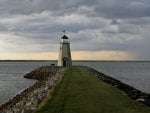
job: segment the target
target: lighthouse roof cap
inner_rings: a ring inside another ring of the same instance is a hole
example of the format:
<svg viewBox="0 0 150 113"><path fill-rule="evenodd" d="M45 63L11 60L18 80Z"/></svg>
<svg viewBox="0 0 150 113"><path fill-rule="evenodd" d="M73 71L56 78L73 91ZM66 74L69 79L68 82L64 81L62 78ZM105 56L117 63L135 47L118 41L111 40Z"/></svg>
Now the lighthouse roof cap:
<svg viewBox="0 0 150 113"><path fill-rule="evenodd" d="M65 35L60 38L62 39L70 39Z"/></svg>

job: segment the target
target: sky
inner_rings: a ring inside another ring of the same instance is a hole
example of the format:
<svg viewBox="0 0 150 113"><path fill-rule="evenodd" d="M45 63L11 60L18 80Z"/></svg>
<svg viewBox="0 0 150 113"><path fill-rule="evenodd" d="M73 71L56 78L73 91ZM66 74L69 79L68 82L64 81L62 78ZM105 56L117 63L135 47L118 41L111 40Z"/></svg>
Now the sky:
<svg viewBox="0 0 150 113"><path fill-rule="evenodd" d="M75 60L150 60L150 5L150 0L0 0L0 60L58 60L59 44L60 39L63 35L63 30L66 29L66 35L69 37L71 45L72 59Z"/></svg>

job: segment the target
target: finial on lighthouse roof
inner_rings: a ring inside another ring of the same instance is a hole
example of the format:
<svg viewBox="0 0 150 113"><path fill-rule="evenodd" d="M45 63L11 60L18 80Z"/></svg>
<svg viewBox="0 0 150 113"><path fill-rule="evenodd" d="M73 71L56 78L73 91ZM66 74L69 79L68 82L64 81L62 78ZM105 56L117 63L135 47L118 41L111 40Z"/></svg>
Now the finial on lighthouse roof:
<svg viewBox="0 0 150 113"><path fill-rule="evenodd" d="M65 35L66 31L64 30L63 30L64 36L61 37L61 39L70 39Z"/></svg>
<svg viewBox="0 0 150 113"><path fill-rule="evenodd" d="M65 28L63 31L63 32L65 36L65 31L66 33Z"/></svg>

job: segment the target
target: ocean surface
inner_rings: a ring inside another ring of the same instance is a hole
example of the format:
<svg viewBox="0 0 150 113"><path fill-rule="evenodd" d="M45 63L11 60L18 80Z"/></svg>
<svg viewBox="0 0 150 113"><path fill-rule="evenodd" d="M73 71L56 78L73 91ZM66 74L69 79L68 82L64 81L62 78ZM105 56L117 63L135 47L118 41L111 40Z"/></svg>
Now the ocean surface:
<svg viewBox="0 0 150 113"><path fill-rule="evenodd" d="M107 75L115 78L138 89L144 92L150 93L150 62L94 62L86 62L78 61L74 62L73 61L73 65L82 65L91 67ZM41 62L0 62L0 104L1 104L7 101L14 96L22 91L22 90L35 83L35 80L32 80L23 78L23 74L24 75L28 73L34 69L40 66L51 65L52 63L56 63L55 61L47 62L43 62L45 61Z"/></svg>
<svg viewBox="0 0 150 113"><path fill-rule="evenodd" d="M35 83L37 81L28 79L23 78L23 76L31 71L36 68L44 65L49 65L54 62L0 62L0 104L1 104L7 101L11 98L15 96L17 94L21 92L22 90Z"/></svg>

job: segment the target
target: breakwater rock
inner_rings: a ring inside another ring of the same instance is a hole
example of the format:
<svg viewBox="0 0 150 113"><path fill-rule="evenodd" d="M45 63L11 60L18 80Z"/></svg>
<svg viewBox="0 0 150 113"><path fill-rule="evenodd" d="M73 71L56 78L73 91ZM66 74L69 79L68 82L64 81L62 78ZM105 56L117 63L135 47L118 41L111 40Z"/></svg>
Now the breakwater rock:
<svg viewBox="0 0 150 113"><path fill-rule="evenodd" d="M107 83L112 85L113 86L114 86L121 90L126 94L132 99L142 103L149 107L150 107L150 94L145 93L139 90L138 90L131 86L123 83L121 81L117 80L114 78L110 77L106 75L91 68L87 67L83 67L87 72L96 76Z"/></svg>
<svg viewBox="0 0 150 113"><path fill-rule="evenodd" d="M64 68L52 66L43 66L36 69L24 76L26 78L32 79L36 79L37 81L37 82L28 88L24 90L19 94L14 97L4 104L0 105L0 113L31 113L36 110L39 104L43 98L47 96L48 91L52 90L54 86L58 83L64 74Z"/></svg>
<svg viewBox="0 0 150 113"><path fill-rule="evenodd" d="M25 75L24 74L24 78L35 79L41 81L45 80L49 77L51 77L58 72L58 70L62 69L62 67L48 66L44 66L40 67L36 69Z"/></svg>

